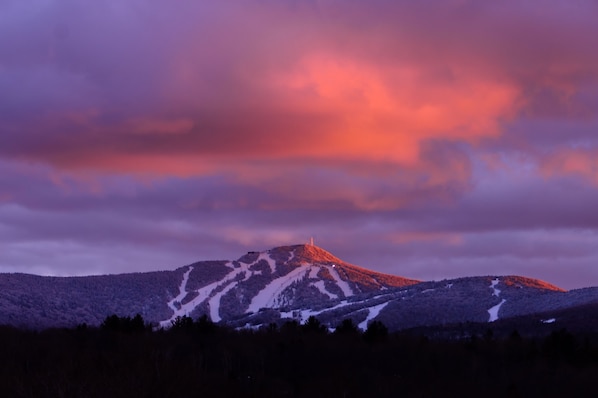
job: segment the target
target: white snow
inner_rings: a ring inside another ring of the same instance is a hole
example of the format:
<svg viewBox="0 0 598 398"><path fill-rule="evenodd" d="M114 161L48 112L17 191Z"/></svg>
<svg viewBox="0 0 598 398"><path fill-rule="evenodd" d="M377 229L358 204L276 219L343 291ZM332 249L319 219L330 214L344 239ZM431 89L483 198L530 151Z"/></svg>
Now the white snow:
<svg viewBox="0 0 598 398"><path fill-rule="evenodd" d="M230 284L236 276L243 272L246 272L246 280L252 272L248 270L249 265L241 263L240 267L236 268L229 262L225 265L232 270L221 281L217 281L196 290L192 291L197 293L196 297L185 304L180 303L183 299L189 292L185 291L190 272L194 269L192 267L183 275L183 279L179 288L179 294L167 304L173 311L173 315L168 319L160 322L160 327L170 327L172 321L178 317L187 315L209 298L218 287ZM211 314L219 312L219 303L220 295L217 300L210 304L210 310ZM181 304L178 309L175 305L175 301Z"/></svg>
<svg viewBox="0 0 598 398"><path fill-rule="evenodd" d="M303 323L311 316L317 316L325 312L334 310L351 305L358 305L362 303L365 303L373 299L376 299L387 296L389 294L381 294L365 300L348 302L348 300L343 300L331 307L324 308L320 310L294 310L280 313L281 318L286 319L290 318L295 319ZM386 304L390 302L390 300L384 303L370 307L365 309L375 311L368 320L373 319ZM358 312L363 310L363 307L357 307L355 310L345 315L349 315L353 312ZM376 310L380 305L382 307Z"/></svg>
<svg viewBox="0 0 598 398"><path fill-rule="evenodd" d="M325 282L323 280L319 280L319 281L313 283L312 285L316 287L321 293L326 295L330 298L333 299L337 299L338 297L337 295L328 291L325 286Z"/></svg>
<svg viewBox="0 0 598 398"><path fill-rule="evenodd" d="M212 297L209 301L210 317L213 322L218 322L222 319L219 314L220 300L226 293L237 285L237 281L234 281L228 285L221 291Z"/></svg>
<svg viewBox="0 0 598 398"><path fill-rule="evenodd" d="M175 306L173 315L168 319L160 322L160 326L165 327L170 327L172 321L178 317L188 315L193 309L199 305L208 297L210 293L218 287L218 282L215 282L200 289L196 290L198 294L194 299L182 305L177 310Z"/></svg>
<svg viewBox="0 0 598 398"><path fill-rule="evenodd" d="M191 265L188 270L183 274L183 278L181 283L179 287L179 294L166 304L172 309L172 310L176 312L177 310L175 303L179 303L183 300L187 293L186 290L186 286L189 278L189 274L191 273L194 268Z"/></svg>
<svg viewBox="0 0 598 398"><path fill-rule="evenodd" d="M488 310L489 316L489 321L487 322L493 322L499 319L498 317L498 313L500 308L506 301L506 299L503 299L500 303L494 306Z"/></svg>
<svg viewBox="0 0 598 398"><path fill-rule="evenodd" d="M548 324L553 323L557 320L554 318L549 318L551 319L541 320L542 323Z"/></svg>
<svg viewBox="0 0 598 398"><path fill-rule="evenodd" d="M256 263L260 261L261 260L265 260L268 264L270 267L271 273L273 273L276 271L276 267L275 260L273 260L267 252L263 252L261 253L260 253L257 260L256 259Z"/></svg>
<svg viewBox="0 0 598 398"><path fill-rule="evenodd" d="M367 328L369 320L370 321L374 319L380 312L385 306L389 304L389 302L385 302L383 303L366 309L370 312L369 313L365 320L358 325L358 328L365 331Z"/></svg>
<svg viewBox="0 0 598 398"><path fill-rule="evenodd" d="M285 312L280 313L281 318L298 318L302 323L306 320L311 316L316 316L324 312L344 307L348 305L354 304L355 303L350 303L346 300L344 300L332 307L325 308L321 310L296 310Z"/></svg>
<svg viewBox="0 0 598 398"><path fill-rule="evenodd" d="M251 276L261 274L261 270L253 271L250 268L262 259L267 262L273 274L276 270L276 263L267 252L261 252L255 262L249 264L239 263L237 267L230 261L225 264L231 271L222 279L193 291L187 291L187 283L193 267L189 268L184 274L179 289L179 294L166 304L174 311L171 317L160 322L161 327L170 327L173 320L180 316L188 315L197 307L208 300L211 320L217 322L221 320L219 312L220 308L220 301L225 294L236 286L238 282L234 280L241 274L245 273L244 281L248 280ZM279 294L286 288L309 273L309 277L317 280L317 274L320 268L313 266L307 266L297 268L286 275L274 280L254 297L247 312L256 311L263 307L271 307L279 304ZM181 303L188 293L197 293L197 297L186 303ZM332 293L328 292L331 298L337 298ZM213 293L220 288L219 293ZM293 252L291 258L295 257Z"/></svg>
<svg viewBox="0 0 598 398"><path fill-rule="evenodd" d="M498 313L500 308L506 301L506 299L503 299L500 303L494 306L488 310L489 316L489 321L487 322L493 322L499 319L498 317ZM493 296L499 297L501 292L501 290L497 289L496 286L497 286L499 282L499 278L498 277L491 281L491 283L490 288L493 289Z"/></svg>
<svg viewBox="0 0 598 398"><path fill-rule="evenodd" d="M259 253L258 259L250 264L228 262L224 265L230 270L223 279L194 290L187 290L187 284L194 267L190 266L184 273L179 288L179 293L166 304L173 312L171 317L159 323L161 327L168 328L177 317L188 315L199 306L208 303L211 320L217 322L221 321L220 311L221 299L228 292L236 287L239 281L238 277L244 273L244 282L254 275L261 274L261 270L254 271L250 269L259 261L263 260L267 262L272 273L276 271L275 261L271 258L268 252ZM251 301L245 313L256 312L261 308L272 308L283 304L281 294L285 289L303 278L311 279L313 286L333 300L340 299L338 295L327 290L324 281L318 279L317 275L323 266L328 269L334 281L346 297L355 295L349 284L340 277L335 265L305 264L294 269L287 274L273 280L259 292ZM309 318L334 309L361 303L344 300L334 306L316 311L306 310L281 313L281 318L301 318L302 323ZM369 308L369 314L366 323L377 316L383 305L377 305ZM195 297L187 303L181 303L189 293L196 293ZM293 252L291 258L295 257Z"/></svg>
<svg viewBox="0 0 598 398"><path fill-rule="evenodd" d="M279 296L281 292L295 282L299 280L305 276L311 269L311 267L298 267L287 274L272 281L253 298L245 313L256 312L261 308L271 308L280 303L279 302Z"/></svg>
<svg viewBox="0 0 598 398"><path fill-rule="evenodd" d="M335 266L334 265L331 267L329 266L327 267L331 275L345 296L346 297L352 296L354 294L351 288L347 282L341 279L337 271Z"/></svg>
<svg viewBox="0 0 598 398"><path fill-rule="evenodd" d="M320 270L320 267L314 266L312 266L308 277L310 279L317 279L317 275Z"/></svg>
<svg viewBox="0 0 598 398"><path fill-rule="evenodd" d="M499 278L495 278L491 283L490 288L493 289L493 295L497 297L500 295L501 291L495 287L497 286L499 282Z"/></svg>

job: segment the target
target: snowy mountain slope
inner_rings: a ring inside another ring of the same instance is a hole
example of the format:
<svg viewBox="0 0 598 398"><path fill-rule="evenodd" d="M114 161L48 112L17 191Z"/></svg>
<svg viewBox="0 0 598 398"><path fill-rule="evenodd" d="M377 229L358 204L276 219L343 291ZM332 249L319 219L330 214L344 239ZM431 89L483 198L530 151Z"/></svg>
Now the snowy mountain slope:
<svg viewBox="0 0 598 398"><path fill-rule="evenodd" d="M470 322L494 323L510 318L577 308L598 302L598 288L566 292L559 288L541 281L518 276L472 277L436 282L425 282L376 272L348 264L322 249L311 245L280 246L261 252L250 252L234 261L202 261L171 271L132 274L62 278L15 274L0 274L0 324L37 328L71 326L84 323L98 326L107 315L116 314L122 316L140 314L148 321L167 328L176 317L186 315L196 318L205 314L216 322L222 322L237 327L265 325L293 320L304 322L312 315L332 329L344 319L350 319L363 330L374 320L380 320L391 330Z"/></svg>
<svg viewBox="0 0 598 398"><path fill-rule="evenodd" d="M358 295L327 305L311 308L283 308L273 311L267 311L236 320L235 326L264 324L270 322L283 322L291 318L303 323L310 316L315 316L332 329L344 319L350 319L362 329L366 328L370 321L377 320L383 322L391 331L417 327L471 322L490 323L507 317L528 315L543 311L567 308L569 302L575 306L585 303L598 302L598 289L580 296L576 291L565 292L560 288L532 279L515 276L502 276L498 277L470 277L438 282L427 282L380 291L374 294Z"/></svg>
<svg viewBox="0 0 598 398"><path fill-rule="evenodd" d="M243 256L239 260L225 263L229 271L218 280L208 285L197 284L193 287L189 287L184 278L197 279L207 271L200 265L187 271L181 282L179 297L188 296L193 298L175 309L170 319L162 321L163 326L169 324L175 316L188 315L193 317L208 313L214 321L236 318L243 315L257 312L263 308L311 308L363 293L412 285L419 282L410 279L378 273L346 263L320 248L306 245L280 247L262 252L250 252Z"/></svg>

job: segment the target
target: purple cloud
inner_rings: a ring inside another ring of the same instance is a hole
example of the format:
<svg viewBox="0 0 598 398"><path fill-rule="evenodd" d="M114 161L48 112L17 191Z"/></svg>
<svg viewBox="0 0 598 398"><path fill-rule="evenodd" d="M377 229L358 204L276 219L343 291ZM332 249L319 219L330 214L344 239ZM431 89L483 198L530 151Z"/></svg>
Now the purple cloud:
<svg viewBox="0 0 598 398"><path fill-rule="evenodd" d="M597 4L591 1L565 2L424 1L284 2L231 1L227 3L110 1L87 4L41 0L32 2L6 1L0 5L0 243L0 270L64 275L173 268L199 259L236 258L245 251L305 241L313 234L320 245L350 262L419 279L512 273L537 277L565 287L597 285L595 239L598 223L594 209L598 193L596 122L598 105Z"/></svg>

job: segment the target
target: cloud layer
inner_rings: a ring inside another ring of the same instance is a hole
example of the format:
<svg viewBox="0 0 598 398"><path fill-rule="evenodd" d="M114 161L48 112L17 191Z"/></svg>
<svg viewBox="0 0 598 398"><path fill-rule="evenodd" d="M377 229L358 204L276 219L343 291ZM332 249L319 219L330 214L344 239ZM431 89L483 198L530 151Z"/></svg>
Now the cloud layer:
<svg viewBox="0 0 598 398"><path fill-rule="evenodd" d="M0 270L66 275L171 268L199 259L238 257L245 250L302 242L314 235L321 246L354 263L405 276L426 279L467 275L516 273L545 279L566 288L598 284L595 205L598 194L598 24L598 5L592 1L341 1L230 1L224 2L109 0L84 5L74 0L5 1L0 6L0 241Z"/></svg>

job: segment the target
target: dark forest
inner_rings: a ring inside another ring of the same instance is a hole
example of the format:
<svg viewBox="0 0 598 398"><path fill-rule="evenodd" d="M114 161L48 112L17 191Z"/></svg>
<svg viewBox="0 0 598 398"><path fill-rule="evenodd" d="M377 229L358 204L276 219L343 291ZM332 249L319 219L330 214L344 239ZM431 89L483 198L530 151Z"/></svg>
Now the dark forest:
<svg viewBox="0 0 598 398"><path fill-rule="evenodd" d="M100 327L79 326L75 328L34 331L0 327L0 379L2 396L9 397L419 397L442 396L476 397L587 396L598 380L598 338L592 335L575 335L563 329L541 337L522 337L515 329L506 337L495 337L491 328L463 339L436 339L409 332L389 333L381 322L373 322L363 334L347 319L331 333L312 317L303 325L293 321L256 330L233 330L215 324L205 317L195 320L188 317L177 318L169 330L154 330L139 317L119 317L114 315L105 319Z"/></svg>

